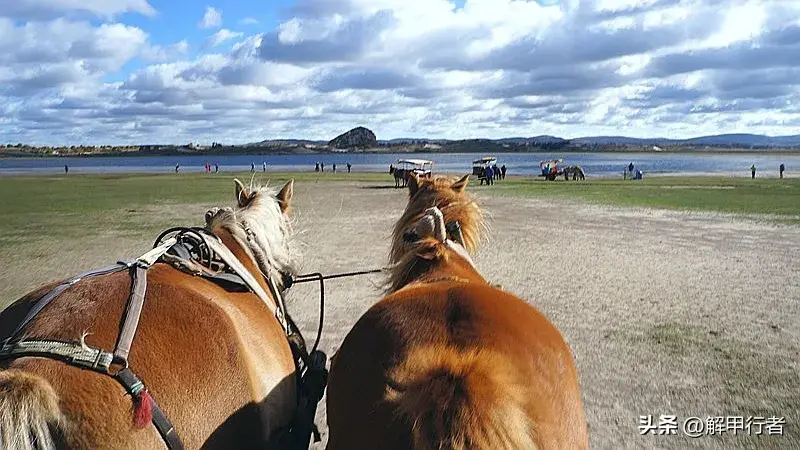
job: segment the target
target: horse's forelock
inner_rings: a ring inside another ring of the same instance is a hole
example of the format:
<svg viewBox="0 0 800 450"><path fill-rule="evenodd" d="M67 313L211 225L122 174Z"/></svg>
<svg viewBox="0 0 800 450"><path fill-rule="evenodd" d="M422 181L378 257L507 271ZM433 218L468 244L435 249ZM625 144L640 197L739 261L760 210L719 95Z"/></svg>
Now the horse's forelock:
<svg viewBox="0 0 800 450"><path fill-rule="evenodd" d="M229 231L255 258L261 270L265 274L276 271L284 273L296 273L298 255L293 246L293 232L291 220L282 211L276 196L276 190L270 187L253 185L251 180L250 193L250 201L244 206L238 206L234 209L226 208L210 218L208 225L209 229L223 228ZM281 286L283 280L277 277L273 280Z"/></svg>

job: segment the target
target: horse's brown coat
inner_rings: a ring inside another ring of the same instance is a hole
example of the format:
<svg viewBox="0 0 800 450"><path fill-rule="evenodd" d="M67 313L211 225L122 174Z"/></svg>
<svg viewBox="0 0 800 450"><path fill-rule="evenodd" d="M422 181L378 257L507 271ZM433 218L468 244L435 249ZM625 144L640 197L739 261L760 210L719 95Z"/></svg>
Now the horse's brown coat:
<svg viewBox="0 0 800 450"><path fill-rule="evenodd" d="M327 399L329 434L328 449L579 449L588 447L587 431L582 408L577 373L569 347L558 330L540 312L517 297L488 284L468 261L439 240L426 236L413 243L402 242L402 235L414 226L426 208L438 205L447 220L460 220L468 250L475 250L482 227L479 210L465 192L466 177L454 182L448 179L420 180L411 177L409 205L395 228L391 258L397 265L392 274L390 293L363 315L344 340L331 365Z"/></svg>
<svg viewBox="0 0 800 450"><path fill-rule="evenodd" d="M268 435L288 423L295 407L294 361L283 331L274 317L258 297L249 293L231 293L208 281L188 275L165 264L157 264L149 270L145 305L129 358L130 366L145 383L156 401L175 426L186 449L253 448L264 443ZM164 448L163 442L154 427L136 430L132 422L132 402L118 383L110 377L44 358L22 358L13 361L6 367L32 375L52 386L63 414L60 446L73 449L145 449ZM26 336L74 341L84 335L86 344L108 350L114 347L131 284L128 274L124 272L84 280L64 292L31 322L26 332ZM53 285L32 292L0 314L0 334L8 335L36 299L50 289ZM227 229L217 228L215 232L269 293L259 269ZM291 198L290 182L275 198L259 201L276 201L283 213L288 210ZM19 372L9 371L0 374L10 374L5 381L0 375L0 398ZM244 199L254 199L267 193L242 192L237 183L237 197L241 206ZM2 436L10 435L11 430L0 430Z"/></svg>

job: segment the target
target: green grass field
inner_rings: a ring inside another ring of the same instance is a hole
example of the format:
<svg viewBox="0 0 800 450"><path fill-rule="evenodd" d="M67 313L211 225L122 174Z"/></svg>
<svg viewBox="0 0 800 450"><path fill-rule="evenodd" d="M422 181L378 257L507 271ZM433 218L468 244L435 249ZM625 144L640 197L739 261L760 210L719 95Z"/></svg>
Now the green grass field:
<svg viewBox="0 0 800 450"><path fill-rule="evenodd" d="M788 223L800 223L800 179L762 179L707 177L651 177L643 180L629 181L614 179L587 180L578 182L558 180L552 182L531 178L510 178L494 185L491 190L497 194L523 196L575 198L594 203L636 207L700 210L748 215L757 214L774 215L776 220Z"/></svg>
<svg viewBox="0 0 800 450"><path fill-rule="evenodd" d="M89 216L94 224L122 230L138 224L137 209L174 204L227 204L233 191L232 177L237 176L246 183L251 177L250 173L235 174L102 175L11 177L0 177L0 199L5 217L0 224L0 244L8 239L38 238L43 233L69 235L81 228ZM492 186L480 186L473 180L470 190L486 194L580 199L588 202L624 206L702 210L749 215L754 214L772 214L771 219L786 223L800 224L800 179L694 178L652 177L639 181L630 181L603 179L578 182L558 180L551 182L531 177L511 177ZM307 173L256 173L256 181L277 186L292 178L298 183L355 181L390 187L394 181L388 174L378 173L327 174ZM155 229L170 224L166 221L145 226Z"/></svg>

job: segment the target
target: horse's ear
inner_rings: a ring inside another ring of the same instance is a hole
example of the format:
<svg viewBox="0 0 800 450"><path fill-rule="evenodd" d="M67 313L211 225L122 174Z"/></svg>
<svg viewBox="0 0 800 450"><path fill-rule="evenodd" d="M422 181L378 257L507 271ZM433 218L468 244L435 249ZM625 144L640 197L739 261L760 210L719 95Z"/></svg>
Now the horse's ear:
<svg viewBox="0 0 800 450"><path fill-rule="evenodd" d="M248 205L251 199L250 193L245 187L240 180L234 178L235 186L235 192L237 203L239 207L244 207Z"/></svg>
<svg viewBox="0 0 800 450"><path fill-rule="evenodd" d="M451 189L459 193L463 192L466 188L469 180L469 174L468 174L463 177L451 185Z"/></svg>
<svg viewBox="0 0 800 450"><path fill-rule="evenodd" d="M416 174L412 172L412 173L409 174L408 181L409 195L412 196L416 194L416 193L419 189L419 180Z"/></svg>
<svg viewBox="0 0 800 450"><path fill-rule="evenodd" d="M293 186L294 180L292 179L285 184L285 185L278 193L276 197L280 206L282 213L287 214L287 213L291 206L291 201L293 194Z"/></svg>

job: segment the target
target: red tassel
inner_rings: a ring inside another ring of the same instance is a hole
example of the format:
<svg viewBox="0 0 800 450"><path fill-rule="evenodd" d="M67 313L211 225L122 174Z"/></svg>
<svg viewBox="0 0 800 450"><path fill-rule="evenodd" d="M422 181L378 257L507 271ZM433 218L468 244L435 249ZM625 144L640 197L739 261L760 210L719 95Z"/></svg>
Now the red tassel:
<svg viewBox="0 0 800 450"><path fill-rule="evenodd" d="M133 401L134 405L133 423L135 428L142 429L150 425L152 421L152 399L147 391L142 391L137 398L136 396Z"/></svg>

